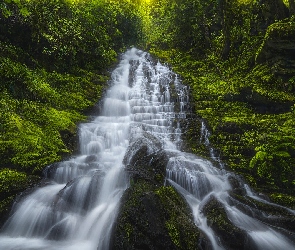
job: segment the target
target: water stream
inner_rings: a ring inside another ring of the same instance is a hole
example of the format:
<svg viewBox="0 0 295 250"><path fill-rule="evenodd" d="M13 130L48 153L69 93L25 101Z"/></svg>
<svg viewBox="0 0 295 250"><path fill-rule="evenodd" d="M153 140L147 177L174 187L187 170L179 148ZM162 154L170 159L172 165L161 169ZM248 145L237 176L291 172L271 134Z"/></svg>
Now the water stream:
<svg viewBox="0 0 295 250"><path fill-rule="evenodd" d="M211 154L212 162L192 154L181 151L181 138L182 132L179 124L182 119L186 119L189 100L186 86L182 85L179 77L166 66L153 60L148 53L133 48L125 53L116 69L112 73L110 87L105 96L101 114L91 121L80 126L80 154L68 160L48 166L46 170L47 179L37 188L15 205L12 215L5 224L0 235L0 250L85 250L108 249L112 230L120 207L120 198L129 185L129 179L122 162L131 138L140 136L143 130L152 134L160 139L169 158L166 183L175 187L184 197L192 209L196 226L206 234L211 243L212 249L226 249L219 237L208 224L203 209L207 202L213 197L222 204L230 221L247 234L252 245L253 249L295 249L295 239L294 232L273 227L254 216L255 212L246 212L238 208L237 203L229 193L233 189L229 179L235 175L227 171L210 146L209 133L203 122L200 139L208 147ZM245 191L245 195L262 202L269 203L252 192L246 184L240 181L240 185ZM290 214L295 214L293 210L283 208Z"/></svg>

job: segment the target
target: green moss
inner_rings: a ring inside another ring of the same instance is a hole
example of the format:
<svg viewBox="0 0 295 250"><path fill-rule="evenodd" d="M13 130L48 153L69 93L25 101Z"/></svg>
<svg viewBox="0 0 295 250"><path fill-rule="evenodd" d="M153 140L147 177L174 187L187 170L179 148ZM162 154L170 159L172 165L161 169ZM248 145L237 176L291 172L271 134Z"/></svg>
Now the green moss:
<svg viewBox="0 0 295 250"><path fill-rule="evenodd" d="M214 225L212 226L220 231L229 232L227 233L232 233L235 229L228 219L225 211L222 207L218 202L210 202L213 204L206 205L210 207L210 209L206 208L205 208L207 211L206 216L210 225Z"/></svg>
<svg viewBox="0 0 295 250"><path fill-rule="evenodd" d="M159 187L151 182L139 178L126 192L122 199L124 202L118 217L114 242L115 246L120 249L142 249L146 247L150 248L152 247L162 249L198 249L199 232L194 224L191 220L192 216L183 198L171 187Z"/></svg>
<svg viewBox="0 0 295 250"><path fill-rule="evenodd" d="M280 193L272 193L270 196L271 200L276 203L283 204L285 206L289 207L293 209L295 209L295 198L294 194L293 196Z"/></svg>
<svg viewBox="0 0 295 250"><path fill-rule="evenodd" d="M221 158L231 170L243 175L252 186L267 193L271 190L279 190L287 195L291 195L294 188L294 166L295 162L294 139L294 112L293 108L295 100L292 76L286 81L278 76L270 65L262 64L255 65L250 63L255 55L255 48L260 48L259 34L252 40L248 40L243 43L252 48L223 62L213 53L208 53L206 59L200 60L189 53L177 50L159 51L153 48L152 53L168 61L176 72L182 76L184 83L190 86L193 103L197 115L205 119L211 132L210 142L219 152ZM188 139L188 144L191 148L191 151L206 157L206 150L201 150L201 146L196 143L199 139L196 131L198 126L187 131L192 135ZM286 20L273 25L275 29L280 28L293 30L291 22ZM251 34L244 34L250 39Z"/></svg>
<svg viewBox="0 0 295 250"><path fill-rule="evenodd" d="M0 192L3 193L8 193L12 192L17 189L22 189L22 187L26 185L28 181L28 178L26 174L24 173L18 172L14 170L9 169L5 168L7 169L2 169L0 172Z"/></svg>
<svg viewBox="0 0 295 250"><path fill-rule="evenodd" d="M26 173L15 170L13 169L5 168L0 170L0 221L0 226L5 220L7 216L12 205L13 201L18 194L24 190L35 185L41 179L37 176L27 175Z"/></svg>
<svg viewBox="0 0 295 250"><path fill-rule="evenodd" d="M0 201L0 216L1 218L1 214L6 212L7 213L10 208L10 206L12 203L15 197L16 196L10 196Z"/></svg>
<svg viewBox="0 0 295 250"><path fill-rule="evenodd" d="M173 187L162 187L154 191L160 199L163 206L164 210L167 215L167 219L165 225L168 231L170 237L172 241L178 249L197 249L197 243L200 236L199 234L196 234L196 229L191 225L187 219L187 213L192 217L190 210L188 206L184 200L176 191Z"/></svg>
<svg viewBox="0 0 295 250"><path fill-rule="evenodd" d="M173 221L168 221L165 223L167 230L168 228L168 232L171 239L175 246L180 247L180 237L178 229L175 226L175 222Z"/></svg>

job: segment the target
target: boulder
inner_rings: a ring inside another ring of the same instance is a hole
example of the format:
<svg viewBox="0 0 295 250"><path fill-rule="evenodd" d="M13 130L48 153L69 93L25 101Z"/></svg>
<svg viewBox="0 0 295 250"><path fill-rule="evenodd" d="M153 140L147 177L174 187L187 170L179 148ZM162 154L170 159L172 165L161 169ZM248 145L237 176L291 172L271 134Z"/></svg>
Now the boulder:
<svg viewBox="0 0 295 250"><path fill-rule="evenodd" d="M149 181L156 185L163 185L166 171L166 166L168 162L168 158L165 152L162 148L161 142L154 136L146 132L142 132L141 136L132 139L125 156L123 162L126 166L127 171L129 172L133 181L135 182L139 179L144 179Z"/></svg>
<svg viewBox="0 0 295 250"><path fill-rule="evenodd" d="M154 185L145 180L139 180L132 185L123 196L123 203L114 231L111 241L111 249L124 249L128 250L137 249L141 250L146 249L150 250L153 249L200 249L199 246L201 235L194 223L192 219L192 215L187 205L182 197L171 187L162 187L155 189Z"/></svg>
<svg viewBox="0 0 295 250"><path fill-rule="evenodd" d="M218 237L220 241L224 248L228 250L243 249L256 249L253 246L253 241L252 244L247 234L247 232L237 227L231 222L227 216L225 209L220 201L219 201L213 196L211 196L203 208L202 211L207 218L207 222L213 231Z"/></svg>
<svg viewBox="0 0 295 250"><path fill-rule="evenodd" d="M166 250L181 249L199 249L199 244L206 245L206 240L200 241L203 238L194 223L192 214L184 199L177 192L173 187L168 187L164 186L165 172L168 158L159 140L148 133L144 132L142 135L134 139L128 149L124 159L127 169L130 174L130 186L123 196L121 203L121 207L111 239L111 245L110 249L129 249L127 250L138 249L142 250L161 249Z"/></svg>

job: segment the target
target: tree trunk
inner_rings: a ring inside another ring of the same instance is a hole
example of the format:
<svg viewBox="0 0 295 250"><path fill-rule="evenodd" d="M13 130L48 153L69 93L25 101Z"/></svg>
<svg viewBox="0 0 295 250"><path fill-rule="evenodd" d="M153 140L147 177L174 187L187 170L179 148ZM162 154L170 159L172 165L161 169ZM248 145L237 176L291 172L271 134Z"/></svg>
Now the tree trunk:
<svg viewBox="0 0 295 250"><path fill-rule="evenodd" d="M222 26L224 37L222 55L221 53L221 58L224 60L228 59L230 52L230 47L231 43L230 36L230 25L229 20L230 22L230 18L228 15L228 9L227 11L228 5L228 0L220 0L220 10L222 17Z"/></svg>
<svg viewBox="0 0 295 250"><path fill-rule="evenodd" d="M295 1L293 0L289 0L289 15L290 17L295 14Z"/></svg>

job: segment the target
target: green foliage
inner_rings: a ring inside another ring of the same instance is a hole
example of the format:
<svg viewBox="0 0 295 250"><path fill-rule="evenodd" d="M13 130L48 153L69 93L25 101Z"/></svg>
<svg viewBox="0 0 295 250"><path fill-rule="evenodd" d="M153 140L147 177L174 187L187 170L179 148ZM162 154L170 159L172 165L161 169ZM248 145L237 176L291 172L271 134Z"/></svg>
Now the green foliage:
<svg viewBox="0 0 295 250"><path fill-rule="evenodd" d="M280 193L272 193L270 197L274 202L282 204L293 209L295 208L295 197L293 196L288 195Z"/></svg>
<svg viewBox="0 0 295 250"><path fill-rule="evenodd" d="M46 165L59 160L65 155L77 149L74 140L76 134L76 123L86 118L81 113L97 102L108 79L106 69L114 63L120 51L133 44L141 41L141 23L135 3L127 1L97 0L93 1L43 0L5 0L0 2L0 97L0 156L2 160L0 165L1 173L1 181L0 217L17 193L25 188L30 184L26 180L26 175L39 174ZM18 170L24 171L26 174L18 174ZM4 189L12 193L1 193ZM19 189L14 189L15 184ZM15 171L8 168L15 168Z"/></svg>
<svg viewBox="0 0 295 250"><path fill-rule="evenodd" d="M16 10L15 7L17 7L17 9L22 16L27 16L30 14L26 7L21 3L21 0L3 0L0 4L0 12L3 16L7 18L8 17L14 14Z"/></svg>
<svg viewBox="0 0 295 250"><path fill-rule="evenodd" d="M147 43L152 46L158 46L164 49L178 48L184 50L193 50L200 55L204 51L206 42L206 28L208 20L207 16L212 17L215 6L212 0L203 4L198 1L181 1L175 0L171 1L163 0L152 1L152 3L148 13L150 20L148 24L148 28L146 30Z"/></svg>
<svg viewBox="0 0 295 250"><path fill-rule="evenodd" d="M227 1L227 5L218 7L223 12L216 12L212 23L208 22L211 31L215 28L209 37L210 50L205 50L205 54L201 57L193 53L193 48L189 49L184 52L183 47L172 46L163 52L160 46L155 46L151 49L152 53L170 63L175 71L181 75L184 80L190 87L196 113L207 121L212 133L210 139L214 147L218 150L222 160L227 164L229 168L244 176L252 186L267 193L277 192L294 195L294 167L295 163L294 144L294 77L287 72L281 70L279 74L274 74L275 68L267 64L255 64L256 53L261 46L265 34L278 32L271 27L282 29L279 33L290 42L294 40L288 40L286 33L293 34L293 21L288 19L272 24L276 18L285 18L284 10L279 1L267 1L262 5L256 1ZM221 60L221 53L228 38L230 47L227 60ZM193 148L192 151L202 153L207 156L205 151ZM289 74L287 79L280 76L284 73ZM187 131L192 134L187 137L195 138L193 131ZM194 147L198 147L198 143L188 143Z"/></svg>
<svg viewBox="0 0 295 250"><path fill-rule="evenodd" d="M73 128L76 121L80 120L83 116L66 111L59 111L45 104L24 100L20 101L16 101L4 91L1 95L1 111L0 118L3 132L0 139L1 149L0 154L6 157L4 163L9 164L10 161L21 168L25 168L27 172L42 170L43 167L52 162L60 160L61 153L69 152L61 138L59 131L66 130Z"/></svg>
<svg viewBox="0 0 295 250"><path fill-rule="evenodd" d="M41 179L36 176L32 176L25 174L27 173L16 171L18 170L14 170L7 168L3 168L5 169L0 169L0 214L1 222L5 222L4 221L2 217L3 216L9 212L9 208L12 204L15 197L18 193L36 184L36 182L40 180Z"/></svg>
<svg viewBox="0 0 295 250"><path fill-rule="evenodd" d="M6 18L3 16L0 24L5 32L0 35L0 39L11 43L28 51L46 68L50 70L63 71L73 71L76 67L92 70L98 70L114 62L118 51L125 47L135 43L141 38L141 21L134 5L128 1L116 1L106 0L88 1L38 0L21 0L21 5L27 11L25 11L17 4L11 3L14 10L14 15L10 15Z"/></svg>
<svg viewBox="0 0 295 250"><path fill-rule="evenodd" d="M7 212L7 208L11 204L16 193L21 191L26 188L29 184L29 179L25 173L20 172L6 168L7 169L1 169L0 172L0 218L3 213Z"/></svg>
<svg viewBox="0 0 295 250"><path fill-rule="evenodd" d="M7 169L3 169L1 170L0 171L0 192L3 193L11 193L9 192L16 190L14 189L19 189L27 184L27 175L24 173L18 172L14 170Z"/></svg>

